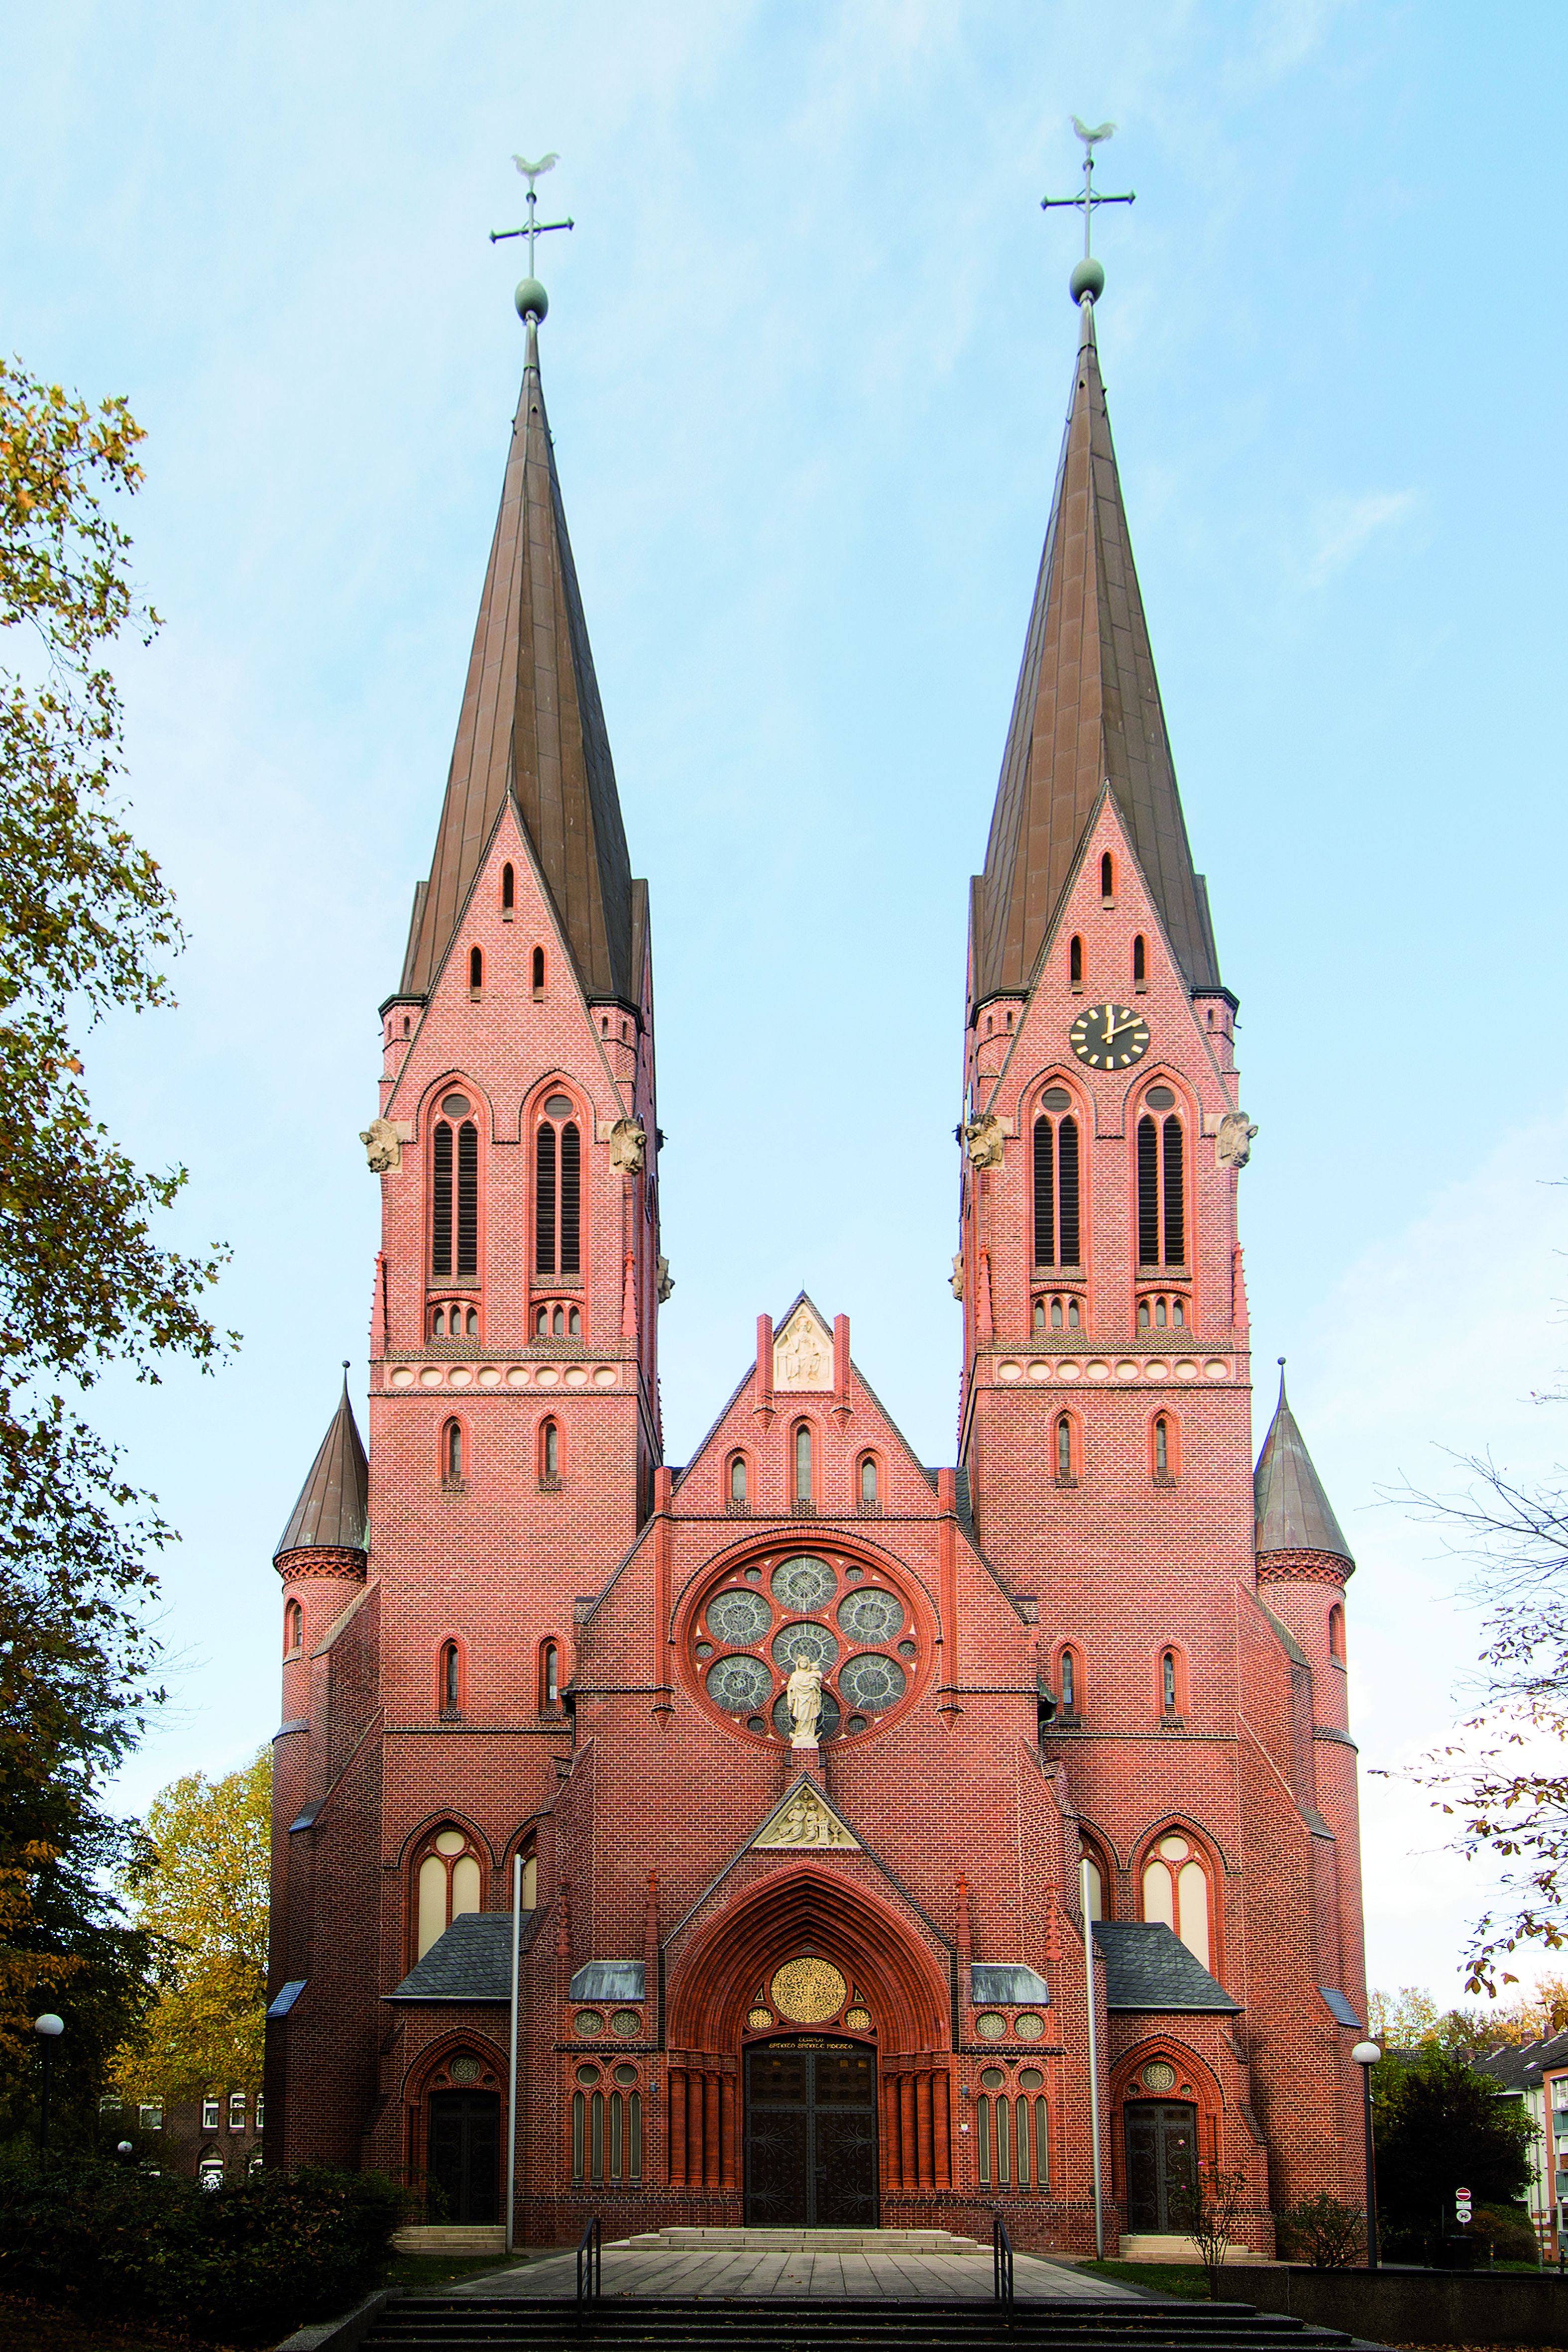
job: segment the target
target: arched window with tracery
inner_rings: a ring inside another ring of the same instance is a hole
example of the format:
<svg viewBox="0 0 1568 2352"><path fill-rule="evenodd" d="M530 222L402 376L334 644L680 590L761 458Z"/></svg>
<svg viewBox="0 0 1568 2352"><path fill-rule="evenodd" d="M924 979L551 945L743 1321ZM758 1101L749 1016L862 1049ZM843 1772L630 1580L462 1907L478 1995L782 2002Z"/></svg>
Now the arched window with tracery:
<svg viewBox="0 0 1568 2352"><path fill-rule="evenodd" d="M581 1134L570 1097L555 1093L547 1097L535 1136L535 1273L569 1279L580 1276L581 1265Z"/></svg>
<svg viewBox="0 0 1568 2352"><path fill-rule="evenodd" d="M1207 1856L1196 1839L1184 1831L1173 1829L1163 1833L1147 1853L1140 1874L1143 1917L1168 1925L1206 1969L1211 1969L1214 1948L1211 1875Z"/></svg>
<svg viewBox="0 0 1568 2352"><path fill-rule="evenodd" d="M1185 1133L1172 1088L1155 1086L1148 1091L1136 1129L1139 1264L1147 1266L1184 1265L1186 1260Z"/></svg>
<svg viewBox="0 0 1568 2352"><path fill-rule="evenodd" d="M1073 1098L1065 1087L1054 1087L1045 1090L1033 1126L1033 1261L1036 1266L1077 1266L1081 1262L1081 1129L1072 1108Z"/></svg>
<svg viewBox="0 0 1568 2352"><path fill-rule="evenodd" d="M483 1861L477 1843L465 1831L447 1825L425 1840L413 1873L414 1957L421 1959L456 1917L483 1908Z"/></svg>
<svg viewBox="0 0 1568 2352"><path fill-rule="evenodd" d="M536 1840L531 1832L522 1841L516 1860L520 1860L522 1866L520 1875L520 1908L526 1912L537 1909L538 1902L538 1862Z"/></svg>
<svg viewBox="0 0 1568 2352"><path fill-rule="evenodd" d="M478 1130L468 1097L455 1091L443 1098L432 1139L431 1273L435 1281L472 1281L477 1278L478 1205Z"/></svg>
<svg viewBox="0 0 1568 2352"><path fill-rule="evenodd" d="M285 1612L285 1655L292 1655L302 1648L303 1628L303 1614L301 1603L298 1600L292 1599L287 1602Z"/></svg>

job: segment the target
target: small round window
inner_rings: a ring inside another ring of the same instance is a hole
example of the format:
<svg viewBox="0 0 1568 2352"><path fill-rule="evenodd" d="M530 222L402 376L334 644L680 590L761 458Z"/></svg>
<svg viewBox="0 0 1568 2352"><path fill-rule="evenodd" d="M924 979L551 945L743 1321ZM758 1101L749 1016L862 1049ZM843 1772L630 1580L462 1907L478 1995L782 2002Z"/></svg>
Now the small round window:
<svg viewBox="0 0 1568 2352"><path fill-rule="evenodd" d="M561 1094L556 1093L548 1097L544 1105L544 1115L553 1119L571 1118L575 1108L570 1098Z"/></svg>
<svg viewBox="0 0 1568 2352"><path fill-rule="evenodd" d="M461 1118L469 1116L472 1108L468 1097L459 1092L455 1092L443 1098L440 1110L447 1117Z"/></svg>

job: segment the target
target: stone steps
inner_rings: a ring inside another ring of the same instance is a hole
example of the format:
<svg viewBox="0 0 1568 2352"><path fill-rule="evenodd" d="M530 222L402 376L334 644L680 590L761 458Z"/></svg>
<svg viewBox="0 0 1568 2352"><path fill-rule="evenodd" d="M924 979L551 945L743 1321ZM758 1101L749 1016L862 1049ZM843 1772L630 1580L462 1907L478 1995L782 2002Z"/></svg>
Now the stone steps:
<svg viewBox="0 0 1568 2352"><path fill-rule="evenodd" d="M910 2253L953 2256L989 2255L990 2247L942 2230L778 2226L721 2227L723 2226L674 2226L614 2242L639 2252L664 2250L717 2252L761 2251L835 2253Z"/></svg>

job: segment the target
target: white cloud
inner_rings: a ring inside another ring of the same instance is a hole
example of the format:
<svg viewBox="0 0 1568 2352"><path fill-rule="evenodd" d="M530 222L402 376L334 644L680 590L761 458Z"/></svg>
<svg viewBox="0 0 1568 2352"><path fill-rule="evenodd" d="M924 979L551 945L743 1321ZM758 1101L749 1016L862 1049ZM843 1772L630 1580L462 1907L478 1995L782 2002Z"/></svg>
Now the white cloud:
<svg viewBox="0 0 1568 2352"><path fill-rule="evenodd" d="M1403 520L1417 504L1416 493L1409 489L1392 492L1369 492L1357 497L1343 495L1321 502L1313 520L1314 547L1307 567L1307 579L1312 585L1321 585L1352 563L1376 534Z"/></svg>

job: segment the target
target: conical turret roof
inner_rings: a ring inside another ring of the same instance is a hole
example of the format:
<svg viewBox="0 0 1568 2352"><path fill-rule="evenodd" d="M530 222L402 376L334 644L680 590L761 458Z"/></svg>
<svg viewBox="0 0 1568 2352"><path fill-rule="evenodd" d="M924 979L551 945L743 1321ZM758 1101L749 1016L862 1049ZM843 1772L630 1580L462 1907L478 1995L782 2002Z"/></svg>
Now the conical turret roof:
<svg viewBox="0 0 1568 2352"><path fill-rule="evenodd" d="M291 1552L320 1546L364 1551L368 1545L368 1460L349 1399L346 1371L341 1397L275 1553L275 1560Z"/></svg>
<svg viewBox="0 0 1568 2352"><path fill-rule="evenodd" d="M612 762L569 537L541 388L536 323L529 319L524 375L430 877L416 895L401 993L426 994L447 954L507 798L514 800L588 997L636 1001L632 945L632 883Z"/></svg>
<svg viewBox="0 0 1568 2352"><path fill-rule="evenodd" d="M1194 869L1133 554L1100 370L1091 304L1085 303L1073 392L987 851L974 901L974 997L1027 990L1078 860L1082 839L1105 788L1115 801L1187 985L1194 992L1220 986L1206 883Z"/></svg>
<svg viewBox="0 0 1568 2352"><path fill-rule="evenodd" d="M1282 1366L1279 1401L1255 1470L1256 1551L1260 1556L1284 1551L1318 1551L1354 1562L1287 1401Z"/></svg>

